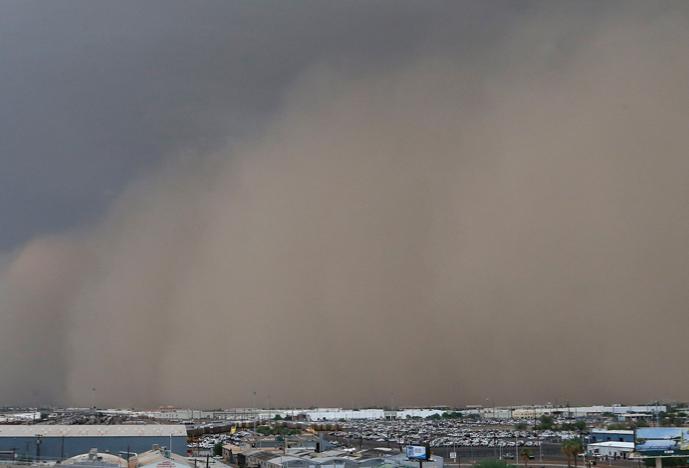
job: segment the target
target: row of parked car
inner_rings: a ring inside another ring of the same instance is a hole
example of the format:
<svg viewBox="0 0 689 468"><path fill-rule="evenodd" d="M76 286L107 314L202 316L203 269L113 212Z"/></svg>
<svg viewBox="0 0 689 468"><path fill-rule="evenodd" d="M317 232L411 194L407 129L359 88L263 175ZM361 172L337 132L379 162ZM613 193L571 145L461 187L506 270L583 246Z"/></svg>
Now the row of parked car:
<svg viewBox="0 0 689 468"><path fill-rule="evenodd" d="M252 432L246 431L239 431L232 434L210 434L201 436L196 442L189 443L187 447L192 450L211 450L217 443L241 445L245 440L245 439L253 437Z"/></svg>
<svg viewBox="0 0 689 468"><path fill-rule="evenodd" d="M343 423L342 430L328 433L333 437L357 440L361 439L379 442L383 445L388 444L403 445L428 443L432 447L464 446L469 447L511 447L517 446L537 447L544 441L555 442L573 438L578 435L571 431L497 429L491 426L481 425L474 423L468 424L455 420L395 420L391 421L354 421Z"/></svg>

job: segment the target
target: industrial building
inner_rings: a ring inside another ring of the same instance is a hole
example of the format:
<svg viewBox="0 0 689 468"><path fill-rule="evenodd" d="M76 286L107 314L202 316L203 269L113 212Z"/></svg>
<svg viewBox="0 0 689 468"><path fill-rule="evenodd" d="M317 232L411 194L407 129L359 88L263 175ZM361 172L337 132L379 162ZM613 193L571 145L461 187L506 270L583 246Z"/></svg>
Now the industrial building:
<svg viewBox="0 0 689 468"><path fill-rule="evenodd" d="M517 407L513 408L511 417L515 419L535 419L545 415L550 416L560 416L572 418L581 418L608 414L621 419L629 415L639 413L645 413L650 415L654 415L667 411L667 406L663 405L639 406L627 406L616 405L612 406L567 407L539 406L535 406Z"/></svg>
<svg viewBox="0 0 689 468"><path fill-rule="evenodd" d="M122 455L144 452L150 450L154 445L170 447L173 453L187 455L187 433L184 425L0 425L0 452L12 452L17 459L63 460L86 453L95 447L101 452Z"/></svg>
<svg viewBox="0 0 689 468"><path fill-rule="evenodd" d="M632 430L620 430L592 429L587 437L586 455L591 457L598 458L608 458L612 459L621 458L627 458L634 450L634 442L635 432Z"/></svg>
<svg viewBox="0 0 689 468"><path fill-rule="evenodd" d="M274 449L270 450L250 448L237 453L237 465L241 468L378 468L382 467L389 468L417 468L419 462L407 459L405 455L383 449L372 449L355 452L348 450L331 450L323 452L313 452L306 450L290 450L286 452ZM443 458L434 456L423 464L429 468L443 468Z"/></svg>
<svg viewBox="0 0 689 468"><path fill-rule="evenodd" d="M601 458L616 459L621 458L626 459L634 450L634 442L607 441L605 442L591 443L587 445L587 456L597 458Z"/></svg>
<svg viewBox="0 0 689 468"><path fill-rule="evenodd" d="M592 429L588 437L588 441L590 444L604 442L634 442L634 430L616 430L596 429Z"/></svg>

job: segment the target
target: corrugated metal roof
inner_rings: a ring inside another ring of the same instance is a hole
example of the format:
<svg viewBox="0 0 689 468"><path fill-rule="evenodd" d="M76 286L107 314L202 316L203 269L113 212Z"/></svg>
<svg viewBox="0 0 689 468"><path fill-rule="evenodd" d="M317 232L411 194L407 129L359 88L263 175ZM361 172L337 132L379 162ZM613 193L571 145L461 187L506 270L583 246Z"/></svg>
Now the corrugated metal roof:
<svg viewBox="0 0 689 468"><path fill-rule="evenodd" d="M39 434L44 437L116 437L153 436L157 437L182 436L186 437L187 433L186 429L184 425L0 425L0 437L33 437Z"/></svg>
<svg viewBox="0 0 689 468"><path fill-rule="evenodd" d="M304 461L304 459L298 457L287 455L283 456L281 456L273 458L268 460L269 463L276 464L282 464L291 461Z"/></svg>
<svg viewBox="0 0 689 468"><path fill-rule="evenodd" d="M588 447L612 447L630 449L634 449L634 442L629 442L609 441L604 441L606 442L592 443L588 444Z"/></svg>
<svg viewBox="0 0 689 468"><path fill-rule="evenodd" d="M97 458L95 460L91 459L91 454L87 453L78 455L62 461L62 465L77 465L88 466L111 465L125 468L129 465L126 460L118 456L108 453L103 453L99 452L95 454Z"/></svg>
<svg viewBox="0 0 689 468"><path fill-rule="evenodd" d="M595 428L591 430L591 433L602 434L623 434L630 435L634 434L634 430L617 430L599 429L595 429Z"/></svg>

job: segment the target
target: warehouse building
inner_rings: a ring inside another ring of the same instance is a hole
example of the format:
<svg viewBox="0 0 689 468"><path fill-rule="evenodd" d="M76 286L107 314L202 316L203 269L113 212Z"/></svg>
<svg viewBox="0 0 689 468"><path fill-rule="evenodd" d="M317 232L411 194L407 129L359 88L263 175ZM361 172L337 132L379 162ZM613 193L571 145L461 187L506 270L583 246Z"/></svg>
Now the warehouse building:
<svg viewBox="0 0 689 468"><path fill-rule="evenodd" d="M591 443L610 442L634 442L634 430L616 430L596 429L592 429L588 437L588 441Z"/></svg>
<svg viewBox="0 0 689 468"><path fill-rule="evenodd" d="M613 459L627 459L634 450L634 442L605 441L605 442L592 443L587 445L587 456L596 458Z"/></svg>
<svg viewBox="0 0 689 468"><path fill-rule="evenodd" d="M346 450L331 450L323 452L314 452L307 450L290 449L286 452L278 450L271 450L249 449L237 452L237 465L241 468L418 468L418 461L409 459L404 455L388 449L379 448L356 451ZM424 468L443 468L443 457L432 456L431 460L423 462Z"/></svg>
<svg viewBox="0 0 689 468"><path fill-rule="evenodd" d="M255 467L262 468L418 468L418 462L409 460L403 454L379 456L370 458L358 456L342 455L343 456L321 457L303 456L283 455L263 460ZM422 463L429 468L443 468L443 458L433 456L430 460Z"/></svg>
<svg viewBox="0 0 689 468"><path fill-rule="evenodd" d="M173 453L187 455L187 433L184 425L0 425L0 452L11 452L19 459L63 460L81 454L87 453L93 448L98 448L99 452L124 455L150 451L153 445L171 447Z"/></svg>

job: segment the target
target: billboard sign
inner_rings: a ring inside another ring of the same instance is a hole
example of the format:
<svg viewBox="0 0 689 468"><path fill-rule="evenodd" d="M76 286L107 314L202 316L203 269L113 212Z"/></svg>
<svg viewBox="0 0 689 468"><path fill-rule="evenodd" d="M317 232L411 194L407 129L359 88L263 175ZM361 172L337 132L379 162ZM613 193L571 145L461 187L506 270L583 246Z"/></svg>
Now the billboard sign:
<svg viewBox="0 0 689 468"><path fill-rule="evenodd" d="M405 450L407 458L411 460L428 460L428 454L427 450L425 446L405 446Z"/></svg>
<svg viewBox="0 0 689 468"><path fill-rule="evenodd" d="M655 427L651 428L638 428L635 432L635 451L638 456L645 457L685 457L689 456L689 428L669 427Z"/></svg>

